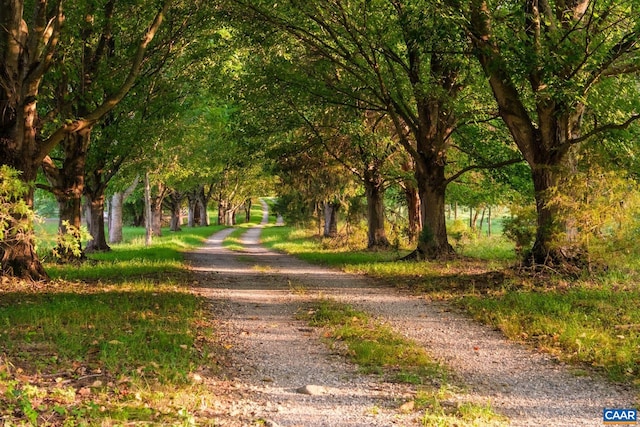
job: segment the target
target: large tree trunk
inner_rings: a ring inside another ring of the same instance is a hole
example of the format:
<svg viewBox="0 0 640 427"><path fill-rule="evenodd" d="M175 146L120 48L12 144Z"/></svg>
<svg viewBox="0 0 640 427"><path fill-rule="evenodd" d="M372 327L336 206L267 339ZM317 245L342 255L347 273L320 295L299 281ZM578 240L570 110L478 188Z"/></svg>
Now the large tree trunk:
<svg viewBox="0 0 640 427"><path fill-rule="evenodd" d="M86 252L108 251L111 250L106 241L104 218L104 207L105 197L103 192L99 192L95 194L91 192L86 192L85 196L87 203L87 221L89 232L93 238L87 243Z"/></svg>
<svg viewBox="0 0 640 427"><path fill-rule="evenodd" d="M23 235L15 239L0 239L0 275L7 275L19 278L31 280L46 280L48 276L43 267L35 251L35 236L33 232L31 216L27 215L15 213L3 219L7 222L4 228L10 230L23 230ZM33 208L33 187L29 185L28 190L22 199L29 207ZM32 171L34 178L35 180L35 171Z"/></svg>
<svg viewBox="0 0 640 427"><path fill-rule="evenodd" d="M383 248L388 248L390 243L386 235L385 226L384 203L384 190L382 177L376 174L373 176L365 176L364 184L367 201L368 242L368 249Z"/></svg>
<svg viewBox="0 0 640 427"><path fill-rule="evenodd" d="M43 170L50 185L50 190L55 196L59 206L59 234L68 234L67 223L72 229L79 230L82 224L82 197L85 185L85 169L87 152L90 140L91 126L81 131L67 134L60 145L65 155L61 166L57 167L51 158L46 157L43 162ZM59 246L58 251L64 260L84 259L84 253L76 254L70 253L65 247ZM76 243L81 249L81 241Z"/></svg>
<svg viewBox="0 0 640 427"><path fill-rule="evenodd" d="M575 240L575 224L569 219L564 218L555 203L551 203L551 194L557 191L565 174L563 164L547 164L532 168L532 174L535 193L537 216L537 228L535 241L526 261L533 264L562 266L567 264L576 267L584 267L587 262L587 248Z"/></svg>
<svg viewBox="0 0 640 427"><path fill-rule="evenodd" d="M446 227L445 196L447 181L445 177L444 165L437 162L428 162L423 158L421 162L417 162L416 175L420 197L422 231L418 240L417 251L418 258L434 259L451 256L455 254L453 247L449 244Z"/></svg>
<svg viewBox="0 0 640 427"><path fill-rule="evenodd" d="M334 202L324 202L324 219L325 217L323 236L332 238L338 236L338 212L341 204Z"/></svg>
<svg viewBox="0 0 640 427"><path fill-rule="evenodd" d="M48 276L35 252L35 242L33 237L33 233L29 233L30 235L11 245L7 245L0 241L0 254L2 257L2 275L9 275L14 277L32 280L46 280Z"/></svg>

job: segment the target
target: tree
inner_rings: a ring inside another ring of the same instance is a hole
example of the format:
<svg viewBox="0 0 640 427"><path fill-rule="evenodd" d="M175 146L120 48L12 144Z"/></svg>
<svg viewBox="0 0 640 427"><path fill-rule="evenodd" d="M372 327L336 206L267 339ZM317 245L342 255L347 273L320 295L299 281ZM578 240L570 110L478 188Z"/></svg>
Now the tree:
<svg viewBox="0 0 640 427"><path fill-rule="evenodd" d="M537 217L537 233L529 260L536 264L551 264L580 263L584 249L568 240L567 229L572 227L550 201L551 194L562 186L563 180L571 174L572 152L579 146L608 131L629 127L640 118L637 73L640 69L639 61L640 15L637 1L613 1L599 2L588 0L550 1L524 0L513 2L494 2L486 0L471 0L468 30L474 51L487 77L501 116L530 168L535 194ZM608 105L606 113L600 106L605 101Z"/></svg>
<svg viewBox="0 0 640 427"><path fill-rule="evenodd" d="M81 117L61 123L46 136L41 134L42 124L37 108L42 83L47 73L56 62L61 60L57 53L62 40L62 24L64 17L62 1L50 2L45 0L36 2L31 16L25 16L24 1L7 0L0 3L0 52L3 56L0 71L0 99L2 103L0 146L0 162L21 171L21 178L27 183L34 182L39 168L52 149L63 141L70 141L76 138L85 142L93 126L121 100L133 86L149 46L160 26L172 1L167 0L160 7L151 24L144 32L131 61L128 74L117 89L112 92L97 106ZM47 276L34 250L32 239L26 239L18 245L8 246L5 241L0 241L4 271L9 264L12 274L18 277L41 279ZM33 203L33 189L25 195L25 201L30 207Z"/></svg>
<svg viewBox="0 0 640 427"><path fill-rule="evenodd" d="M50 4L46 1L37 2L32 10L32 15L25 16L24 1L4 0L0 2L0 53L2 57L0 68L0 162L21 172L19 177L27 184L35 181L40 163L50 149L38 136L39 118L37 108L37 102L43 77L50 67L59 41L61 24L64 20L61 1ZM10 246L6 240L0 241L0 253L3 273L21 277L39 279L47 276L34 250L33 235ZM23 200L29 206L33 207L33 187L15 201ZM27 217L18 214L8 219L10 228L15 228Z"/></svg>
<svg viewBox="0 0 640 427"><path fill-rule="evenodd" d="M108 226L109 234L109 243L121 243L123 238L122 228L123 226L123 206L125 201L133 192L137 186L139 181L139 176L136 176L133 182L127 188L122 191L115 191L110 198L108 218L109 220Z"/></svg>
<svg viewBox="0 0 640 427"><path fill-rule="evenodd" d="M300 91L304 89L326 102L377 113L384 112L390 117L396 129L397 141L412 157L416 184L420 198L421 220L424 229L415 254L420 257L435 258L452 254L453 250L447 239L445 216L445 191L450 180L446 173L448 152L455 130L466 121L470 106L461 105L461 96L475 74L465 57L466 41L455 14L443 13L438 3L423 1L382 1L330 0L303 3L297 2L248 2L236 0L244 19L250 13L256 26L253 30L263 40L273 36L264 30L264 26L278 29L303 44L291 47L285 42L268 51L270 60L288 64L297 71L277 78L284 79L298 75L290 84Z"/></svg>
<svg viewBox="0 0 640 427"><path fill-rule="evenodd" d="M60 119L70 121L88 116L107 99L115 93L123 93L118 99L112 98L112 105L103 111L100 119L106 117L122 100L142 74L153 74L163 67L179 42L183 27L187 22L175 5L168 17L171 31L165 31L150 51L150 46L141 49L137 28L143 27L156 12L155 22L169 11L168 1L159 14L146 4L124 5L113 0L108 0L101 4L92 2L80 5L76 10L68 8L67 14L77 16L76 20L82 23L77 34L70 34L67 39L80 41L79 46L67 46L66 58L79 58L76 67L70 67L67 60L61 60L53 67L58 76L56 95L64 105L59 109ZM94 132L96 122L77 131L73 130L64 135L60 145L61 160L57 161L48 156L44 158L43 169L50 183L50 189L59 201L61 233L65 232L63 224L67 223L79 228L81 217L81 196L90 197L88 213L94 213L88 222L96 235L90 244L92 250L107 249L101 213L104 209L104 192L106 186L95 173L88 176L93 184L93 191L85 191L85 171L96 172L101 169L87 169L87 159L91 136ZM117 75L129 67L129 78L122 83L114 82L113 75ZM129 52L135 51L137 45L137 54L132 58ZM81 76L76 76L75 70L82 70Z"/></svg>
<svg viewBox="0 0 640 427"><path fill-rule="evenodd" d="M370 249L390 247L385 228L385 218L384 195L387 188L396 178L391 169L391 157L398 152L397 144L393 139L395 135L393 125L387 116L369 112L365 113L357 110L326 106L319 125L311 122L309 117L304 117L304 121L317 142L333 158L362 183L367 203L367 247ZM325 210L333 214L340 205L335 204L325 204ZM328 217L334 219L334 215Z"/></svg>

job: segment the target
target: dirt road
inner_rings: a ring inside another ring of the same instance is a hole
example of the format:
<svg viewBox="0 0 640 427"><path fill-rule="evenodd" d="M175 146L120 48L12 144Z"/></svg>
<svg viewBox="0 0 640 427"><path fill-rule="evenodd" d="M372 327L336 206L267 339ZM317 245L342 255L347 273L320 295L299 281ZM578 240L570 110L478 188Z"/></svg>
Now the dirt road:
<svg viewBox="0 0 640 427"><path fill-rule="evenodd" d="M289 256L264 250L259 244L260 226L247 231L243 237L244 250L232 252L222 248L222 241L232 230L225 230L211 237L205 246L188 257L200 284L199 291L212 300L215 316L221 320L220 331L231 344L233 356L228 380L217 384L226 398L221 400L216 416L220 425L323 426L363 426L420 425L421 413L401 411L401 406L411 400L416 391L414 386L384 382L378 377L359 374L357 368L331 352L321 341L318 332L296 319L296 314L306 302L319 297L330 298L349 303L382 319L399 332L421 344L435 357L451 368L466 386L465 392L455 396L457 400L491 404L495 411L508 416L513 426L602 426L602 409L633 407L635 397L631 391L590 377L572 375L569 369L549 359L546 355L533 352L506 340L500 333L478 324L446 304L433 302L402 292L373 280L311 265Z"/></svg>

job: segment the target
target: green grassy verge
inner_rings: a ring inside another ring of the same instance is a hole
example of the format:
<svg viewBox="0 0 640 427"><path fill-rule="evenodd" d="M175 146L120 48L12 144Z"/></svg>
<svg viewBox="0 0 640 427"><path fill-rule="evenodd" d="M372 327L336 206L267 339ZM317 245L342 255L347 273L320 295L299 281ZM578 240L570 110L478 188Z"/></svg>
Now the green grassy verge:
<svg viewBox="0 0 640 427"><path fill-rule="evenodd" d="M506 425L507 419L494 413L488 405L484 406L468 403L458 403L451 399L458 388L449 383L445 368L431 359L422 347L396 333L392 329L350 306L329 300L322 300L310 306L301 316L308 321L310 325L324 328L324 335L333 349L337 349L358 364L364 372L382 374L395 380L420 385L420 390L413 400L402 404L401 409L409 411L421 411L423 426L469 426Z"/></svg>
<svg viewBox="0 0 640 427"><path fill-rule="evenodd" d="M613 381L640 385L640 361L638 350L640 346L640 292L637 288L629 289L618 289L607 286L592 287L589 283L577 283L569 289L515 290L491 298L465 297L460 301L476 318L496 326L512 339L527 342L555 356L562 361L573 363L576 368L591 367L604 372Z"/></svg>
<svg viewBox="0 0 640 427"><path fill-rule="evenodd" d="M311 262L338 267L346 271L367 274L391 281L397 286L406 287L432 298L447 299L466 308L474 317L501 329L506 336L552 354L559 359L574 365L576 373L591 371L604 372L611 380L640 386L640 359L637 352L640 347L640 290L637 285L638 273L626 268L615 268L581 279L568 279L549 272L533 274L513 268L513 256L501 255L505 250L487 250L482 247L492 246L492 240L480 239L467 245L465 253L477 253L475 258L466 257L448 262L394 262L398 254L326 249L321 239L314 238L310 232L284 227L274 227L265 230L263 237L265 244L274 249L290 253ZM638 259L629 259L626 265L638 265Z"/></svg>
<svg viewBox="0 0 640 427"><path fill-rule="evenodd" d="M79 266L46 265L54 279L51 283L35 285L3 281L0 287L0 340L3 349L0 358L0 418L8 425L70 426L91 425L192 425L207 419L206 408L214 406L215 398L202 382L207 373L216 372L216 366L224 357L224 351L215 340L215 329L208 319L206 301L190 292L181 253L200 244L218 227L187 229L154 239L154 245L146 249L135 235L128 243L113 246L113 252L92 256L88 262Z"/></svg>

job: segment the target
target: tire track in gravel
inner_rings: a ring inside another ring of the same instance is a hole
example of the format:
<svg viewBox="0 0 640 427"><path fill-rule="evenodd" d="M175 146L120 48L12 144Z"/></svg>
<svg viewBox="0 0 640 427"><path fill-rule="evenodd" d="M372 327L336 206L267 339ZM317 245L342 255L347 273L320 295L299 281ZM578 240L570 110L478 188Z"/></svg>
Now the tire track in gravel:
<svg viewBox="0 0 640 427"><path fill-rule="evenodd" d="M402 414L396 409L414 393L411 387L379 382L377 378L358 375L355 367L334 356L318 339L317 333L295 319L295 314L303 302L321 296L348 303L365 310L389 323L394 329L424 346L431 354L453 370L457 378L468 386L468 393L461 397L480 403L490 402L495 410L508 416L513 426L602 426L602 408L616 407L621 408L636 407L633 390L609 384L592 377L571 375L568 368L553 361L547 355L534 352L507 340L498 332L478 324L445 303L429 301L381 284L376 280L311 265L293 257L265 250L259 246L260 227L248 230L242 238L246 249L242 254L225 251L221 245L227 230L212 237L205 247L189 256L194 270L203 277L201 291L215 302L218 316L226 317L225 326L239 351L234 364L240 370L232 382L241 399L220 411L220 416L227 416L229 425L240 425L259 418L284 426L339 426L416 425L418 415ZM296 393L296 389L307 384L324 386L327 392L319 397ZM303 295L292 292L291 285L308 291Z"/></svg>
<svg viewBox="0 0 640 427"><path fill-rule="evenodd" d="M296 313L309 297L291 289L287 278L270 270L287 262L288 257L263 250L258 245L259 227L247 231L243 238L245 248L243 252L232 252L222 248L222 241L233 230L227 229L211 237L203 248L187 256L200 285L198 291L212 301L216 318L221 322L220 329L224 341L232 343L232 366L227 380L211 386L224 390L232 389L230 395L213 410L212 416L219 425L238 426L256 425L287 426L370 426L417 425L417 414L404 414L399 411L400 404L412 399L413 391L410 386L380 382L378 377L359 374L356 367L331 352L318 336L318 332L296 318ZM298 389L308 385L317 386L313 395L299 393Z"/></svg>

